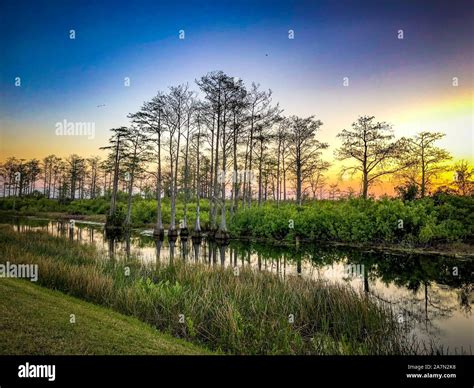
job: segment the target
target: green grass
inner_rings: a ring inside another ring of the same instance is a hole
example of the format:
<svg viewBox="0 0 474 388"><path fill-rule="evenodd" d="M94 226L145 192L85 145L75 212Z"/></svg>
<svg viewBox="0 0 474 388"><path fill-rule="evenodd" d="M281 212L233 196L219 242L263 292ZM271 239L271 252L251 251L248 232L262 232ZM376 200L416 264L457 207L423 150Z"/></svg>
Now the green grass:
<svg viewBox="0 0 474 388"><path fill-rule="evenodd" d="M254 271L248 268L241 269L239 276L234 276L232 268L212 268L204 264L187 264L177 259L172 265L145 266L135 260L122 262L104 259L93 247L52 236L43 232L15 233L10 226L0 226L0 244L3 248L0 260L15 263L33 263L39 266L39 284L115 310L137 318L160 330L213 350L229 354L409 354L418 352L414 344L408 341L387 307L346 286L290 277L284 281L270 273ZM124 267L130 267L130 276L125 276ZM294 322L290 322L290 315L294 316Z"/></svg>
<svg viewBox="0 0 474 388"><path fill-rule="evenodd" d="M10 279L0 279L0 355L120 355L124 354L133 355L143 354L154 355L182 355L210 354L207 350L159 332L137 319L123 315L106 308L97 306L67 295L38 286L26 280ZM70 314L75 314L76 322L70 324Z"/></svg>

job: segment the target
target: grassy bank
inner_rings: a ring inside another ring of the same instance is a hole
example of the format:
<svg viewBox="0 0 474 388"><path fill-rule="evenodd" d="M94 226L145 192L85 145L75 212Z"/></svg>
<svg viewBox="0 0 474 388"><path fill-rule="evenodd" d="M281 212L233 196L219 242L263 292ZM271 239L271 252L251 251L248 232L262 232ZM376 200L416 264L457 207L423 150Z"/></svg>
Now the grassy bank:
<svg viewBox="0 0 474 388"><path fill-rule="evenodd" d="M38 286L28 281L13 279L0 279L0 354L7 355L110 355L132 354L167 355L190 354L209 354L208 351L186 342L158 332L148 325L135 318L126 316L67 295ZM76 323L70 323L70 314L75 314Z"/></svg>
<svg viewBox="0 0 474 388"><path fill-rule="evenodd" d="M0 226L0 240L3 250L1 261L38 264L40 284L135 317L163 331L211 349L233 354L402 354L420 352L414 345L409 345L391 313L386 307L345 286L328 284L297 278L290 278L284 282L270 273L242 269L237 277L231 268L210 268L203 264L190 265L178 260L171 265L157 265L145 267L135 261L115 262L101 258L95 248L39 232L24 234L13 232L9 226ZM126 267L130 268L130 275L126 275Z"/></svg>

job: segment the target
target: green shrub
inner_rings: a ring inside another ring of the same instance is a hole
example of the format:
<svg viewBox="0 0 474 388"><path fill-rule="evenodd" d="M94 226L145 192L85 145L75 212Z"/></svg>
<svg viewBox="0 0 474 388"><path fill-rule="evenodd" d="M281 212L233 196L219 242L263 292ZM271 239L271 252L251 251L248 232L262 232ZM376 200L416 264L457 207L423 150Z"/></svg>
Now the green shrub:
<svg viewBox="0 0 474 388"><path fill-rule="evenodd" d="M249 237L293 241L296 237L314 241L332 241L350 243L371 243L429 244L460 241L470 242L474 241L474 197L462 197L445 194L438 194L434 197L412 201L384 198L377 200L352 199L333 201L326 200L310 201L299 207L292 203L282 203L268 202L259 206L255 205L250 208L239 207L237 213L230 217L230 206L227 206L229 228L233 237ZM0 210L13 210L14 203L16 210L26 214L41 212L61 212L90 215L107 214L109 207L109 198L81 199L62 204L56 200L39 197L6 198L0 199ZM156 220L156 200L146 199L136 196L132 205L132 224L137 225L153 224ZM170 224L171 214L169 197L162 200L162 217L165 227ZM210 203L204 198L201 202L201 226L208 226ZM188 227L192 228L195 222L196 212L195 200L188 202L187 211ZM176 224L184 218L184 205L181 198L176 207ZM126 198L123 192L118 194L118 207L125 212Z"/></svg>
<svg viewBox="0 0 474 388"><path fill-rule="evenodd" d="M260 207L241 209L233 218L230 228L233 236L242 236L262 238L291 239L298 237L304 239L319 241L390 243L429 244L441 242L472 241L474 232L474 197L461 198L451 196L436 200L429 198L421 200L405 202L398 199L388 199L372 200L354 199L334 201L314 201L299 207L292 204L282 204L278 206L272 202ZM294 225L293 230L289 225Z"/></svg>

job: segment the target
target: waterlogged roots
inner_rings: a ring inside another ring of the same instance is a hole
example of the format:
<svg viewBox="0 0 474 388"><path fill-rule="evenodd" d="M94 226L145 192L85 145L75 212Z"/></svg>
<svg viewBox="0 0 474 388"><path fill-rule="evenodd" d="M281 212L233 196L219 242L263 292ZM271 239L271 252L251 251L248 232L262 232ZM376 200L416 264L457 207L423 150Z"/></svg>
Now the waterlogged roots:
<svg viewBox="0 0 474 388"><path fill-rule="evenodd" d="M155 227L153 231L153 236L161 241L165 240L164 239L164 229L163 227L159 228Z"/></svg>
<svg viewBox="0 0 474 388"><path fill-rule="evenodd" d="M13 263L24 262L39 264L39 283L44 286L60 290L89 301L111 307L120 312L135 316L161 330L222 352L232 354L406 354L419 350L410 345L388 309L381 304L347 287L291 277L284 281L269 273L242 268L237 274L232 268L210 267L205 264L186 264L178 260L172 265L166 265L143 267L138 261L114 262L99 259L99 253L91 247L53 237L41 232L23 235L0 226L0 242L5 248L5 259Z"/></svg>

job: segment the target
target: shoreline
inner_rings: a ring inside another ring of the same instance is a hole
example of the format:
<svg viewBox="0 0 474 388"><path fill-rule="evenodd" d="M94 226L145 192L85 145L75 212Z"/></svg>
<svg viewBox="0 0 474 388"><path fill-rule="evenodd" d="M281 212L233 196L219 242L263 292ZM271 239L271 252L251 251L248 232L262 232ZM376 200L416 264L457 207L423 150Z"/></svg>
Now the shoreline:
<svg viewBox="0 0 474 388"><path fill-rule="evenodd" d="M439 256L465 260L474 259L474 246L466 243L460 242L448 244L441 244L437 246L400 246L396 244L388 244L380 243L370 244L362 243L360 244L348 242L315 240L298 238L292 241L266 238L262 238L251 236L236 236L231 233L230 241L256 242L284 247L297 247L300 245L318 244L323 246L353 248L361 251L400 254L413 254L431 256ZM60 212L22 212L7 210L0 210L0 215L23 218L29 218L56 221L68 221L72 219L84 224L105 226L105 215L77 215ZM132 230L140 230L153 229L154 224L132 224ZM165 225L165 233L167 229L167 225ZM208 234L205 230L203 234Z"/></svg>

